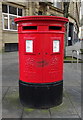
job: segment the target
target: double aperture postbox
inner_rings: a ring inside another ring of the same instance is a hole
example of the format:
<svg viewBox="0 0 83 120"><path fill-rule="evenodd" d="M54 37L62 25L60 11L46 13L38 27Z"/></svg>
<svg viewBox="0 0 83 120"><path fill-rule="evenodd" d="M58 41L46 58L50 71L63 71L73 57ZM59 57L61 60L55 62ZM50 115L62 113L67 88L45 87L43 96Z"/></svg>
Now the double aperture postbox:
<svg viewBox="0 0 83 120"><path fill-rule="evenodd" d="M27 17L16 18L15 21L18 25L19 43L19 70L20 74L19 79L20 79L19 84L19 93L20 99L23 105L27 105L31 107L42 108L47 108L56 105L60 105L58 104L62 103L63 89L63 67L64 47L64 41L65 25L68 20L67 18L54 16L25 16Z"/></svg>

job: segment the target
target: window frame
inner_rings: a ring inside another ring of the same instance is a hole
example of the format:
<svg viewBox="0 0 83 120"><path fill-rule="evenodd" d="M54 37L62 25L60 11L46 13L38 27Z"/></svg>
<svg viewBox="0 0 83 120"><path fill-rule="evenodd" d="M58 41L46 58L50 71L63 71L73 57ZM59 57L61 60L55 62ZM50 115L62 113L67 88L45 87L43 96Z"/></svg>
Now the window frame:
<svg viewBox="0 0 83 120"><path fill-rule="evenodd" d="M11 14L9 12L9 6L15 7L12 5L4 4L7 5L8 13L2 12L2 20L3 26L3 30L12 31L16 31L18 30L10 29L10 21L9 17L11 16L15 17L19 18L17 17L22 17L24 14L24 9L20 7L16 7L17 9L17 15ZM8 17L8 29L5 29L4 26L4 15L7 15ZM22 9L22 16L19 16L18 13L18 8ZM18 25L17 24L17 26L18 26Z"/></svg>

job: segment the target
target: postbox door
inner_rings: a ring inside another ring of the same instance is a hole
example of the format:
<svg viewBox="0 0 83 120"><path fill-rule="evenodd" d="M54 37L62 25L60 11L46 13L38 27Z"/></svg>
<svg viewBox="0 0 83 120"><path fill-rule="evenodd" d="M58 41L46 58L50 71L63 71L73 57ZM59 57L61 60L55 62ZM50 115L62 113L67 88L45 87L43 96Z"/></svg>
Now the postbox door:
<svg viewBox="0 0 83 120"><path fill-rule="evenodd" d="M44 34L43 45L43 61L42 59L43 63L43 68L42 66L43 70L43 83L46 83L60 81L62 78L62 74L63 60L63 35L58 34L54 35L48 34L48 36ZM55 37L56 36L58 37Z"/></svg>
<svg viewBox="0 0 83 120"><path fill-rule="evenodd" d="M43 72L42 68L43 70L42 66L43 54L42 50L43 50L42 46L43 48L43 44L42 41L43 43L42 39L41 39L39 34L35 35L37 36L33 35L33 36L28 35L28 37L26 34L25 39L25 43L24 47L25 51L24 49L25 53L24 51L25 57L25 64L24 62L25 66L24 70L25 69L24 73L25 75L24 74L25 78L23 78L27 81L25 82L34 83L42 83L42 78L43 80L42 75L43 77L43 73L42 70Z"/></svg>

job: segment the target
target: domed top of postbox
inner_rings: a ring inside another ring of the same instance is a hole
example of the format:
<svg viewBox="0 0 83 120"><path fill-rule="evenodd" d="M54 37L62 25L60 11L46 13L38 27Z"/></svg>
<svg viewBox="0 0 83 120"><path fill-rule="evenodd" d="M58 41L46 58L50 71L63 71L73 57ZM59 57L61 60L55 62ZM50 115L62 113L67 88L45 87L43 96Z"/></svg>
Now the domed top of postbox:
<svg viewBox="0 0 83 120"><path fill-rule="evenodd" d="M15 18L15 21L18 25L19 22L30 21L53 21L64 22L65 23L69 21L68 19L64 17L54 16L27 16L23 17Z"/></svg>

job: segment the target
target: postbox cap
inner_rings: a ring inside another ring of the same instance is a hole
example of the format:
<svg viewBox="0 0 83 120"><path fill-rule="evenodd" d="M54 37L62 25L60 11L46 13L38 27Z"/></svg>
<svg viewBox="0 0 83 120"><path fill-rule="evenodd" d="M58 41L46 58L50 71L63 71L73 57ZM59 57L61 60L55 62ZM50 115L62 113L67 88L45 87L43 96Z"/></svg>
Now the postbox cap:
<svg viewBox="0 0 83 120"><path fill-rule="evenodd" d="M22 22L27 21L36 21L40 20L43 21L41 20L46 21L50 20L53 21L58 21L67 23L69 21L68 18L56 16L25 16L23 17L15 18L14 22L15 21L18 25L18 23L24 21Z"/></svg>

